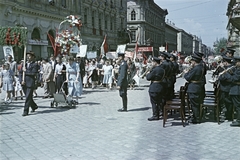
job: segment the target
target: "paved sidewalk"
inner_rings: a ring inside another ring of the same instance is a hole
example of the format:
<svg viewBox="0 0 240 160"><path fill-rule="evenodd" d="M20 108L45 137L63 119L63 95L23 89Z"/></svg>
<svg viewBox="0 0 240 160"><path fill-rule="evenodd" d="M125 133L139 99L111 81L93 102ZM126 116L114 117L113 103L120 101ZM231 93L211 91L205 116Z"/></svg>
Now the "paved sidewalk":
<svg viewBox="0 0 240 160"><path fill-rule="evenodd" d="M84 92L76 108L70 110L68 107L50 108L50 99L35 98L40 109L26 117L22 117L23 104L24 100L13 101L10 105L1 105L0 110L0 160L91 160L95 159L100 160L227 160L240 160L240 127L233 128L229 126L231 122L225 122L219 125L215 121L211 121L196 125L190 124L185 127L181 125L180 120L169 119L164 129L162 126L162 120L152 122L146 121L152 114L148 93L147 81L142 79L142 85L134 90L128 90L128 112L124 113L117 112L122 103L117 90L111 90L100 88L94 90L90 89L84 89ZM180 78L177 83L177 88L185 81ZM42 89L38 89L38 95L44 94ZM3 100L3 92L0 99Z"/></svg>

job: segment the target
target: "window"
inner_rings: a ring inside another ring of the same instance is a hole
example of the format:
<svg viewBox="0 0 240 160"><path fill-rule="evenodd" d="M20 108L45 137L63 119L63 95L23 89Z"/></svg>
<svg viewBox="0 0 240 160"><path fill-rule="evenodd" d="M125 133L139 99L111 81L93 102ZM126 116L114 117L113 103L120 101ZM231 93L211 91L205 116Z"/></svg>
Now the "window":
<svg viewBox="0 0 240 160"><path fill-rule="evenodd" d="M132 41L136 41L136 31L131 31L131 39Z"/></svg>
<svg viewBox="0 0 240 160"><path fill-rule="evenodd" d="M123 0L120 0L120 7L123 7Z"/></svg>
<svg viewBox="0 0 240 160"><path fill-rule="evenodd" d="M93 10L92 15L92 25L94 29L95 27L95 14Z"/></svg>
<svg viewBox="0 0 240 160"><path fill-rule="evenodd" d="M110 23L110 30L113 30L113 18L111 18Z"/></svg>
<svg viewBox="0 0 240 160"><path fill-rule="evenodd" d="M134 9L131 13L131 20L136 20L136 13Z"/></svg>
<svg viewBox="0 0 240 160"><path fill-rule="evenodd" d="M87 9L85 9L84 16L84 23L86 26L87 22Z"/></svg>
<svg viewBox="0 0 240 160"><path fill-rule="evenodd" d="M108 20L107 22L108 17L106 15L105 20L105 29L108 29Z"/></svg>
<svg viewBox="0 0 240 160"><path fill-rule="evenodd" d="M66 0L62 0L62 7L65 8L66 8Z"/></svg>

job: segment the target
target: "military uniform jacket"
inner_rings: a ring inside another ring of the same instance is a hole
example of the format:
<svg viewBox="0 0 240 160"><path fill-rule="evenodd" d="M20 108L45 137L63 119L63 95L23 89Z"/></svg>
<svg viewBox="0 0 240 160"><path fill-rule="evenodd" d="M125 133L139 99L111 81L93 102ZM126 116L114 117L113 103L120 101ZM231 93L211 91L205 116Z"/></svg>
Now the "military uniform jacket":
<svg viewBox="0 0 240 160"><path fill-rule="evenodd" d="M123 87L127 87L128 86L127 75L128 66L126 61L123 60L120 65L119 69L119 73L118 77L117 86Z"/></svg>
<svg viewBox="0 0 240 160"><path fill-rule="evenodd" d="M163 88L162 84L163 86L163 84L159 82L155 83L154 81L162 81L165 75L165 72L163 68L159 66L158 66L154 68L153 69L149 74L147 74L146 78L148 81L152 81L151 82L149 89L149 92L162 92Z"/></svg>
<svg viewBox="0 0 240 160"><path fill-rule="evenodd" d="M220 90L225 92L229 92L231 88L232 84L232 82L230 80L230 75L227 74L230 74L226 72L226 73L223 74L219 76L218 81L219 79L220 85ZM230 65L225 68L226 69L232 67L232 65Z"/></svg>
<svg viewBox="0 0 240 160"><path fill-rule="evenodd" d="M200 64L197 65L184 75L184 77L189 83L187 90L188 93L198 93L200 94L202 90L203 82L203 76L205 76L204 73L204 69L202 65Z"/></svg>
<svg viewBox="0 0 240 160"><path fill-rule="evenodd" d="M36 74L37 76L38 71L38 67L37 63L35 63L34 61L30 63L28 67L28 64L26 63L25 67L26 65L25 80L25 86L29 88L34 88L35 86ZM22 82L22 76L19 77L20 82ZM22 75L22 71L20 71L21 73Z"/></svg>
<svg viewBox="0 0 240 160"><path fill-rule="evenodd" d="M240 70L239 66L237 69L236 66L233 70L233 74L226 73L225 77L231 82L231 87L229 93L229 95L239 95L240 97Z"/></svg>

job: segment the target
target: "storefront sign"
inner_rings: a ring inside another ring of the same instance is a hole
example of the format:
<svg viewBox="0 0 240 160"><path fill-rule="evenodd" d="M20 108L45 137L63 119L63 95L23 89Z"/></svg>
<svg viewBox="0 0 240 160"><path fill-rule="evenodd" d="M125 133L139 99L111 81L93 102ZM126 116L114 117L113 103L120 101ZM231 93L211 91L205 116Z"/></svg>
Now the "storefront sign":
<svg viewBox="0 0 240 160"><path fill-rule="evenodd" d="M33 45L48 45L48 41L46 40L36 40L30 39L29 41L28 39L28 44Z"/></svg>

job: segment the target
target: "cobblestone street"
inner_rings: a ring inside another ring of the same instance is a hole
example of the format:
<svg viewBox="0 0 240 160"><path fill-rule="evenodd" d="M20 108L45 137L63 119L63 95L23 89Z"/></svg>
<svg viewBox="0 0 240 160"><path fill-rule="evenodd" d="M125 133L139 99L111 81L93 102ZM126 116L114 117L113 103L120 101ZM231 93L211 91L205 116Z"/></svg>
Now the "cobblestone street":
<svg viewBox="0 0 240 160"><path fill-rule="evenodd" d="M152 115L151 105L149 100L147 84L150 84L145 80L141 80L142 85L134 90L128 90L128 112L124 113L117 112L117 109L121 107L121 101L117 90L109 90L104 88L90 89L85 89L77 107L71 109L67 107L50 108L50 99L34 98L40 108L28 116L22 117L23 104L24 100L13 101L11 105L4 105L1 103L0 118L0 160L90 160L94 159L101 160L202 160L240 160L240 127L230 127L230 122L225 121L219 125L212 120L199 124L189 124L183 127L179 120L168 119L165 129L162 126L162 120L150 122L146 119ZM177 88L184 84L184 80L179 78L176 85ZM41 87L37 92L39 95L43 95L43 91ZM207 84L206 87L211 90L211 85ZM1 102L4 95L1 92Z"/></svg>

